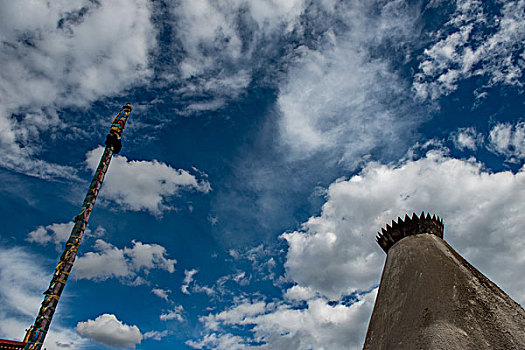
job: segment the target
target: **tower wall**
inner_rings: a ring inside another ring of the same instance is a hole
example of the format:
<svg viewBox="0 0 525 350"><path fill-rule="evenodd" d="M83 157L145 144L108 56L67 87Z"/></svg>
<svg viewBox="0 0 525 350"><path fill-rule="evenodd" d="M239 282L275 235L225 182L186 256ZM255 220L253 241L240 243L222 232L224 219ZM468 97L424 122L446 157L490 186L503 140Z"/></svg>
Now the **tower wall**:
<svg viewBox="0 0 525 350"><path fill-rule="evenodd" d="M365 350L398 349L406 350L437 349L457 350L474 349L490 349L521 350L525 349L525 311L504 292L465 260L443 240L434 234L419 234L402 238L389 249L364 346Z"/></svg>

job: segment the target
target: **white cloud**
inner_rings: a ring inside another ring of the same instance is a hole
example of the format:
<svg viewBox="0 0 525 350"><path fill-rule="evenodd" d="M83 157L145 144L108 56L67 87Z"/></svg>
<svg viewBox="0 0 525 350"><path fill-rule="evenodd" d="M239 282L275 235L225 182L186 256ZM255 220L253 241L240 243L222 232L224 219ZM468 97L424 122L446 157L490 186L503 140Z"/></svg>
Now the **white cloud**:
<svg viewBox="0 0 525 350"><path fill-rule="evenodd" d="M61 251L65 242L66 242L69 236L74 225L74 222L69 222L67 223L56 223L49 225L45 226L40 226L36 229L28 233L26 240L29 242L45 245L51 242L55 244L57 251ZM100 237L105 234L105 230L102 226L98 226L93 234L89 228L86 228L85 233L85 237L93 236L96 237Z"/></svg>
<svg viewBox="0 0 525 350"><path fill-rule="evenodd" d="M500 154L506 157L509 162L517 162L525 158L525 122L519 122L514 125L507 123L498 123L490 130L489 137L489 143L488 148L495 153Z"/></svg>
<svg viewBox="0 0 525 350"><path fill-rule="evenodd" d="M46 178L61 177L74 178L74 172L72 168L44 162L36 157L41 147L38 136L41 131L56 131L68 126L57 115L56 110L64 107L84 106L101 97L112 96L131 86L142 83L152 74L148 64L149 51L156 45L154 28L150 20L149 4L145 0L97 2L83 0L51 2L22 0L15 2L1 2L0 7L0 33L3 44L0 56L3 66L0 76L0 122L1 166L30 175ZM122 18L133 18L133 21L123 21ZM23 118L14 118L16 113Z"/></svg>
<svg viewBox="0 0 525 350"><path fill-rule="evenodd" d="M489 80L489 85L500 83L518 86L523 86L521 79L525 66L525 58L518 54L523 51L525 39L525 1L521 0L500 2L502 5L501 14L491 15L484 13L482 1L458 0L456 4L456 8L445 27L433 34L436 40L430 48L425 49L422 61L419 66L420 72L415 75L414 87L419 97L435 99L456 90L459 81L474 76L486 76ZM479 28L485 29L480 33Z"/></svg>
<svg viewBox="0 0 525 350"><path fill-rule="evenodd" d="M266 303L262 301L254 302L253 303L247 300L242 300L244 301L237 305L227 310L221 312L217 314L211 314L201 319L205 324L207 328L216 331L221 323L229 325L240 323L241 320L245 320L249 317L256 316L265 313L267 307Z"/></svg>
<svg viewBox="0 0 525 350"><path fill-rule="evenodd" d="M235 274L232 275L232 280L241 285L245 285L249 284L249 279L244 271L240 271Z"/></svg>
<svg viewBox="0 0 525 350"><path fill-rule="evenodd" d="M202 286L196 283L194 276L198 273L198 269L193 269L184 271L185 275L181 289L182 293L189 295L193 292L194 293L204 293L210 296L214 295L216 292L214 289L207 286ZM191 293L190 290L190 285L191 287Z"/></svg>
<svg viewBox="0 0 525 350"><path fill-rule="evenodd" d="M229 255L235 260L247 260L251 263L253 272L257 272L257 277L263 279L271 279L275 278L273 270L276 264L272 256L275 252L261 244L255 247L244 249L229 249ZM228 280L232 280L242 285L248 284L251 276L246 276L245 272L239 270L237 273L228 276L224 276L223 279Z"/></svg>
<svg viewBox="0 0 525 350"><path fill-rule="evenodd" d="M50 279L41 266L35 263L38 259L21 248L15 248L7 249L2 247L0 250L0 293L2 300L2 304L7 306L4 310L20 315L33 317L37 314L39 306L42 300L41 294L47 287Z"/></svg>
<svg viewBox="0 0 525 350"><path fill-rule="evenodd" d="M155 289L152 289L152 293L159 297L160 298L166 300L164 301L168 301L168 293L172 292L170 290L166 290L157 288L153 288Z"/></svg>
<svg viewBox="0 0 525 350"><path fill-rule="evenodd" d="M55 103L84 104L99 97L114 94L135 83L140 82L151 73L148 64L148 54L151 48L156 45L154 29L150 20L150 10L147 2L141 0L125 1L119 0L97 4L89 1L61 1L50 3L21 0L16 3L2 3L1 33L6 44L1 54L5 65L2 71L0 83L8 95L4 96L7 106L46 106ZM135 19L132 21L121 21L122 16Z"/></svg>
<svg viewBox="0 0 525 350"><path fill-rule="evenodd" d="M438 214L445 220L445 239L461 254L520 303L525 304L525 284L520 274L525 268L525 239L520 229L525 225L525 206L521 199L525 194L525 167L515 174L508 172L490 172L474 160L461 160L452 158L439 151L429 151L424 158L407 159L397 164L384 165L371 162L359 174L347 179L340 179L329 186L321 215L310 218L299 230L281 235L289 245L285 263L286 281L296 284L283 293L283 301L269 301L237 299L233 307L201 318L206 330L200 339L186 342L192 348L242 349L361 349L377 289L372 289L379 281L385 255L375 241L375 233L393 219L408 213L424 211ZM239 329L250 333L241 336L231 331Z"/></svg>
<svg viewBox="0 0 525 350"><path fill-rule="evenodd" d="M245 342L242 337L233 335L228 333L222 334L211 333L204 336L201 340L197 341L189 340L185 343L189 346L195 349L204 349L209 348L219 350L236 350L245 349Z"/></svg>
<svg viewBox="0 0 525 350"><path fill-rule="evenodd" d="M0 95L0 166L4 167L12 171L22 173L27 175L47 179L54 178L79 179L76 175L76 170L69 166L64 166L43 161L36 157L40 147L39 138L40 132L45 131L53 133L65 126L65 124L59 120L57 113L53 109L47 108L40 110L32 110L24 114L23 118L19 120L13 117L11 114L17 112L16 108L10 109L3 104L2 97ZM0 89L1 87L1 74L0 72Z"/></svg>
<svg viewBox="0 0 525 350"><path fill-rule="evenodd" d="M171 310L164 314L161 314L159 318L163 321L174 320L176 320L180 322L184 321L182 314L184 310L182 305L177 305L179 306L176 306Z"/></svg>
<svg viewBox="0 0 525 350"><path fill-rule="evenodd" d="M152 339L158 341L162 340L162 339L170 334L169 330L165 330L161 332L159 331L151 331L144 333L144 339Z"/></svg>
<svg viewBox="0 0 525 350"><path fill-rule="evenodd" d="M50 271L46 271L38 262L43 260L39 257L31 254L21 247L10 248L0 247L0 302L2 306L0 313L0 332L3 338L21 340L25 335L25 331L34 321L43 298L42 293L47 287L51 278ZM58 350L66 347L81 348L86 342L77 335L73 330L63 327L60 321L61 315L67 312L67 304L62 304L62 308L58 310L52 326L46 338L45 347L49 350Z"/></svg>
<svg viewBox="0 0 525 350"><path fill-rule="evenodd" d="M245 90L251 81L254 69L260 69L261 61L275 56L277 42L285 35L289 35L299 24L299 18L306 6L306 0L283 1L266 0L251 2L243 0L220 0L216 1L204 0L183 0L172 6L171 11L176 24L174 34L184 53L184 57L176 57L177 72L169 72L164 76L170 80L184 79L182 94L187 95L198 95L208 97L205 101L191 104L187 110L191 112L220 108L227 99L236 98ZM210 94L214 97L209 99Z"/></svg>
<svg viewBox="0 0 525 350"><path fill-rule="evenodd" d="M64 243L68 238L74 225L73 221L67 223L58 223L49 225L45 227L44 226L40 226L35 230L29 233L26 240L29 242L35 242L44 245L52 241L56 245L57 249L60 249L60 245Z"/></svg>
<svg viewBox="0 0 525 350"><path fill-rule="evenodd" d="M212 314L201 318L209 332L199 340L185 343L196 349L210 348L219 349L271 349L275 350L294 349L306 350L311 349L331 349L335 350L350 349L360 349L364 340L366 327L376 294L375 291L365 295L350 305L342 304L330 305L325 298L308 298L306 308L295 308L291 305L284 303L274 303L254 302L243 300L233 307L217 314ZM239 337L225 331L229 327L250 327L252 337ZM255 342L263 344L257 346L251 344Z"/></svg>
<svg viewBox="0 0 525 350"><path fill-rule="evenodd" d="M79 322L76 328L77 332L82 336L111 347L124 348L135 348L136 345L141 343L143 336L137 326L130 326L123 323L113 314L104 314L99 316L94 320L89 320L85 322Z"/></svg>
<svg viewBox="0 0 525 350"><path fill-rule="evenodd" d="M281 113L279 124L282 141L290 147L290 154L294 159L309 157L320 151L335 152L336 160L355 167L362 157L377 149L383 149L388 153L397 148L391 145L403 145L420 117L415 109L407 111L410 101L407 97L409 88L392 68L386 59L371 56L370 52L372 45L380 45L387 41L403 43L415 35L415 8L408 7L405 2L395 1L387 3L374 2L370 4L355 2L338 5L336 17L350 27L344 32L327 32L318 48L314 49L301 47L298 56L291 65L286 79L279 86L278 106ZM377 7L380 15L370 15L377 12L369 7Z"/></svg>
<svg viewBox="0 0 525 350"><path fill-rule="evenodd" d="M87 228L85 232L86 236L90 237L94 237L98 238L102 237L106 234L106 230L105 228L101 226L97 226L97 227L94 232L93 232Z"/></svg>
<svg viewBox="0 0 525 350"><path fill-rule="evenodd" d="M459 129L451 135L452 140L456 148L460 150L468 150L475 151L483 144L484 138L482 134L477 132L475 128L472 127L468 128L461 128Z"/></svg>
<svg viewBox="0 0 525 350"><path fill-rule="evenodd" d="M188 289L191 283L193 282L194 278L193 276L198 273L198 270L194 269L190 269L192 270L185 270L184 273L185 275L183 283L181 287L181 291L185 294L190 294L189 290Z"/></svg>
<svg viewBox="0 0 525 350"><path fill-rule="evenodd" d="M140 284L144 283L144 278L137 274L142 273L146 274L152 269L160 269L172 273L175 271L176 260L168 258L166 250L163 246L156 244L147 244L133 240L131 248L126 247L121 249L98 238L94 246L96 252L89 252L77 258L74 269L77 278L101 281L110 278L119 278L133 284L131 280L135 278L135 284Z"/></svg>
<svg viewBox="0 0 525 350"><path fill-rule="evenodd" d="M155 215L160 215L162 211L172 209L166 202L171 197L175 196L182 190L195 190L207 194L211 189L210 184L205 180L199 180L187 171L180 169L175 169L164 163L156 161L130 161L124 156L114 156L112 160L100 194L101 197L115 202L120 208L135 211L146 210ZM97 166L104 149L103 147L99 147L87 153L86 158L88 169L95 170Z"/></svg>
<svg viewBox="0 0 525 350"><path fill-rule="evenodd" d="M132 269L129 265L131 264L124 255L124 251L100 239L95 242L94 249L99 252L90 252L78 257L74 267L75 275L79 278L98 280L105 280L109 278L134 276L135 275Z"/></svg>
<svg viewBox="0 0 525 350"><path fill-rule="evenodd" d="M155 268L163 269L172 274L175 270L174 266L177 260L167 258L166 248L157 244L144 244L138 241L132 240L133 246L134 247L130 248L125 247L124 250L125 255L131 259L134 270L149 270Z"/></svg>
<svg viewBox="0 0 525 350"><path fill-rule="evenodd" d="M189 111L194 112L206 111L211 110L215 110L220 108L225 105L225 101L222 99L214 99L214 100L203 102L199 102L191 103L187 108Z"/></svg>
<svg viewBox="0 0 525 350"><path fill-rule="evenodd" d="M300 285L295 285L290 288L286 290L285 295L284 295L287 300L294 301L299 301L313 299L316 295L315 291L312 290L312 288L299 286Z"/></svg>
<svg viewBox="0 0 525 350"><path fill-rule="evenodd" d="M14 148L19 146L13 144L1 149L0 150L0 166L15 172L22 173L29 176L45 179L56 179L58 178L74 180L79 180L76 169L69 166L64 166L48 162L35 158L34 154L25 148L20 151L17 149L12 153L6 152L8 147ZM0 119L2 118L0 114Z"/></svg>
<svg viewBox="0 0 525 350"><path fill-rule="evenodd" d="M525 168L516 174L509 172L490 173L484 170L480 163L449 158L438 152L429 152L426 157L413 161L409 160L397 166L389 166L371 163L359 174L348 180L340 180L332 184L328 190L327 199L320 216L310 218L299 231L282 234L289 246L285 267L289 278L304 287L308 287L326 296L335 297L357 290L365 290L378 282L384 255L373 239L373 234L391 220L405 214L423 210L438 214L445 220L445 239L479 269L498 284L520 303L525 303L525 284L518 274L525 268L525 241L520 229L525 223L524 209L520 194L524 191Z"/></svg>
<svg viewBox="0 0 525 350"><path fill-rule="evenodd" d="M216 293L216 291L212 288L208 286L203 286L196 284L192 287L192 291L195 293L204 293L209 296L215 295Z"/></svg>

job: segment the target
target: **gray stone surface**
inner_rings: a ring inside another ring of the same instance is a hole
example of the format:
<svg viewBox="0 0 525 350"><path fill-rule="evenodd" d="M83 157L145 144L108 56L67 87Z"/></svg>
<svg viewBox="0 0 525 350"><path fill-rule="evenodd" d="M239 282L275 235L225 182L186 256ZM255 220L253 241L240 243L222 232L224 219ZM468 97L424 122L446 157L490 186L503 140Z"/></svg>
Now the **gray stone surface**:
<svg viewBox="0 0 525 350"><path fill-rule="evenodd" d="M364 346L366 350L398 349L402 350L423 349L478 349L525 350L525 310L504 292L465 260L444 241L435 235L420 234L405 238L393 245L389 250Z"/></svg>

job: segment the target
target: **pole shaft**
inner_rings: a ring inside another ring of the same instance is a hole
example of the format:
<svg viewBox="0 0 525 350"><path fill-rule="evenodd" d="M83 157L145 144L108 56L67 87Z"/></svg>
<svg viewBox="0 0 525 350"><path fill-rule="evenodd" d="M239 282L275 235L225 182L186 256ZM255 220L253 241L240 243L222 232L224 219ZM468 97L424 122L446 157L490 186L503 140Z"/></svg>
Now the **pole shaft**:
<svg viewBox="0 0 525 350"><path fill-rule="evenodd" d="M114 120L107 139L105 148L82 205L80 213L74 218L74 226L56 268L48 289L44 293L45 296L37 317L34 323L27 332L24 341L26 344L23 350L40 350L42 346L48 331L59 300L73 266L76 256L94 205L110 163L112 156L120 150L120 137L132 107L127 104L117 115ZM120 116L124 110L124 116L120 117Z"/></svg>

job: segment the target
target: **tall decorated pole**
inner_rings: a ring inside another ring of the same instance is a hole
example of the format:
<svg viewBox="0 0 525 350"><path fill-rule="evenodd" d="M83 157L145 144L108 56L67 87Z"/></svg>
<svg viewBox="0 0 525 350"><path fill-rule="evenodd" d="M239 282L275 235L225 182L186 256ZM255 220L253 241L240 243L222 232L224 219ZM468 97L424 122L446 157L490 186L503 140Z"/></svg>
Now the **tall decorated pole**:
<svg viewBox="0 0 525 350"><path fill-rule="evenodd" d="M39 350L41 349L49 328L60 297L70 272L71 271L92 210L111 160L113 154L118 154L121 149L121 136L132 109L130 104L125 104L115 117L105 141L106 146L85 198L80 212L74 219L74 225L60 260L57 265L48 289L44 293L45 296L36 319L34 323L27 332L24 341L26 344L24 350Z"/></svg>

